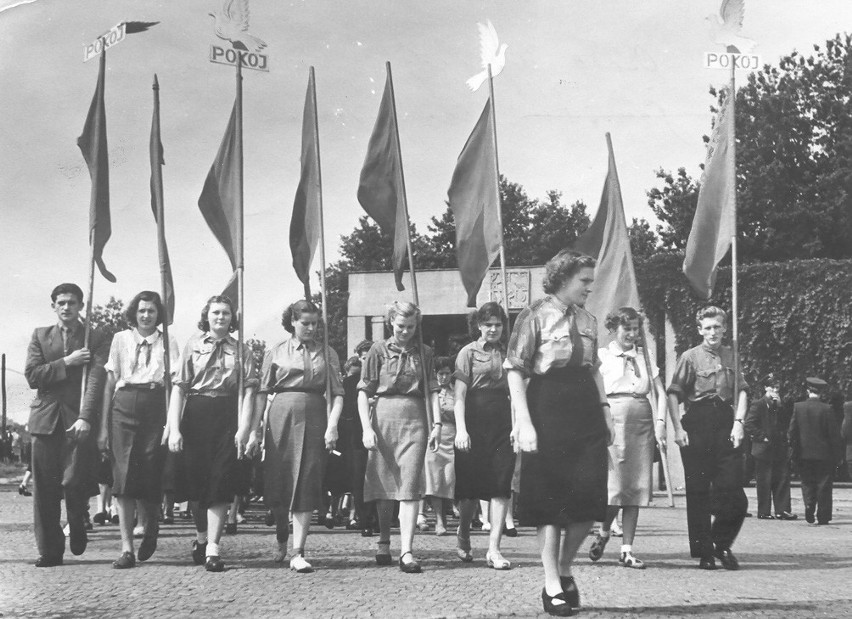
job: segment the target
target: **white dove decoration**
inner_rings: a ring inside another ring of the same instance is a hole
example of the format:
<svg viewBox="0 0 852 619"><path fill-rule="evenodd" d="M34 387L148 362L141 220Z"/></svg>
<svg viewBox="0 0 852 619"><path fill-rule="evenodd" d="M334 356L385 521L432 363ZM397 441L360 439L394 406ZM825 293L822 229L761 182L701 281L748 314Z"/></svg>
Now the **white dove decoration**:
<svg viewBox="0 0 852 619"><path fill-rule="evenodd" d="M250 12L249 11L248 0L224 0L220 13L209 13L214 19L214 30L217 37L230 42L235 49L252 52L258 52L267 45L263 40L248 33Z"/></svg>
<svg viewBox="0 0 852 619"><path fill-rule="evenodd" d="M488 66L491 65L492 78L498 76L505 66L505 56L508 44L499 44L498 36L494 27L488 19L486 24L477 24L480 38L480 51L483 70L466 81L467 86L473 91L477 91L482 84L488 77Z"/></svg>
<svg viewBox="0 0 852 619"><path fill-rule="evenodd" d="M756 45L755 41L741 36L744 14L744 0L723 0L719 15L711 14L706 19L711 25L711 37L715 43L726 46L728 52L749 54Z"/></svg>

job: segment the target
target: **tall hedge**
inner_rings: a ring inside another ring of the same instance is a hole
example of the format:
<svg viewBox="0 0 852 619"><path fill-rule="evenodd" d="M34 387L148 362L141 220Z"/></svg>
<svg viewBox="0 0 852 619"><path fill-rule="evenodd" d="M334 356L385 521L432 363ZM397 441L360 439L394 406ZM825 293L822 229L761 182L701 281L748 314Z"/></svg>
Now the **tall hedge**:
<svg viewBox="0 0 852 619"><path fill-rule="evenodd" d="M852 397L852 260L815 259L772 263L740 264L738 276L739 351L745 377L755 386L760 377L771 371L780 378L782 397L800 397L803 378L814 375L825 378L833 392L841 392L848 400ZM678 354L701 341L695 325L696 311L707 304L717 305L729 311L731 307L731 267L720 268L713 296L708 303L697 298L681 271L683 254L673 252L656 255L636 265L640 293L650 328L661 343L664 339L664 316L668 315L676 336L675 348ZM762 393L756 385L751 395Z"/></svg>

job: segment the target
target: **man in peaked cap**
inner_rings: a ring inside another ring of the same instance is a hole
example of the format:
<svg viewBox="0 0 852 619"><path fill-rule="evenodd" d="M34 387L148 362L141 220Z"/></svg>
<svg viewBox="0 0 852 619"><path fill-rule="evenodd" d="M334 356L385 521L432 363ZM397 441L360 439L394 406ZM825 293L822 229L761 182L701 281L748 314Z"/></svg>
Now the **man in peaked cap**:
<svg viewBox="0 0 852 619"><path fill-rule="evenodd" d="M830 406L819 399L827 384L823 379L809 376L806 380L807 400L795 403L789 427L788 436L793 449L793 457L800 471L802 494L805 507L805 518L808 523L816 523L820 525L828 524L832 517L832 501L833 479L835 467L841 457L840 429Z"/></svg>

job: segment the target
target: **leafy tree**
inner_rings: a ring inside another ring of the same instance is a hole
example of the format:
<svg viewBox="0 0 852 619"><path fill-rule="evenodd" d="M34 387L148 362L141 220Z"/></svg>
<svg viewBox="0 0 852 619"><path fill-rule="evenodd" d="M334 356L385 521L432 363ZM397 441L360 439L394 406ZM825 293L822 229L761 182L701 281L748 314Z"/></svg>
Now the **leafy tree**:
<svg viewBox="0 0 852 619"><path fill-rule="evenodd" d="M631 250L632 255L635 261L644 261L656 253L659 245L659 236L653 231L649 222L643 218L641 219L633 218L631 225L628 228Z"/></svg>
<svg viewBox="0 0 852 619"><path fill-rule="evenodd" d="M807 57L796 51L782 58L776 66L765 65L763 69L749 75L747 83L736 92L737 172L739 251L745 261L772 261L814 257L843 258L852 256L852 143L852 35L838 35L823 46L814 45L815 54ZM649 204L662 224L658 229L663 249L684 249L697 202L698 183L681 168L674 174L661 170L656 173L663 185L648 192ZM720 104L728 92L711 89L710 93Z"/></svg>
<svg viewBox="0 0 852 619"><path fill-rule="evenodd" d="M105 306L95 305L91 311L91 324L93 328L98 328L111 339L115 333L129 328L125 313L124 302L111 296Z"/></svg>

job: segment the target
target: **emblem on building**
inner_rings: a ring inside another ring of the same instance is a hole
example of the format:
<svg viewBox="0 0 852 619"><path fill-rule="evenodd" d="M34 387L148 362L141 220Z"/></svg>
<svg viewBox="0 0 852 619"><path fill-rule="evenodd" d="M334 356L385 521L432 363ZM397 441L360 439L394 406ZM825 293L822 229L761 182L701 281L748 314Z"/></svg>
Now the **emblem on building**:
<svg viewBox="0 0 852 619"><path fill-rule="evenodd" d="M530 273L528 269L509 269L507 273L508 296L509 310L520 310L528 306L530 302ZM489 300L503 304L503 282L501 274L499 270L492 270L488 272L489 280Z"/></svg>

